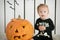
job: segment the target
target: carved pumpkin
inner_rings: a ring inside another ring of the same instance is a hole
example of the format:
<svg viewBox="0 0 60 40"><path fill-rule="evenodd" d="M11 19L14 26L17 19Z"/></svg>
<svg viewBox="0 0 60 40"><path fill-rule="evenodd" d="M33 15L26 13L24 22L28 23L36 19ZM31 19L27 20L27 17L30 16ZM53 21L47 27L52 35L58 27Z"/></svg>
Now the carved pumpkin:
<svg viewBox="0 0 60 40"><path fill-rule="evenodd" d="M8 40L29 40L33 37L34 31L32 24L28 21L23 19L11 19L13 20L9 22L6 28L6 35Z"/></svg>

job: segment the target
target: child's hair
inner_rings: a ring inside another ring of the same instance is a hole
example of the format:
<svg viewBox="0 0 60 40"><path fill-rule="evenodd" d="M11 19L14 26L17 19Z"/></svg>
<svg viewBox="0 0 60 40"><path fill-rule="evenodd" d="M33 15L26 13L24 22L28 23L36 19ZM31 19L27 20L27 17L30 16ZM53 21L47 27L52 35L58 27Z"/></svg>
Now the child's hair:
<svg viewBox="0 0 60 40"><path fill-rule="evenodd" d="M39 6L38 4L37 11L40 9L38 8L43 6L48 8L48 5L44 4L40 4Z"/></svg>

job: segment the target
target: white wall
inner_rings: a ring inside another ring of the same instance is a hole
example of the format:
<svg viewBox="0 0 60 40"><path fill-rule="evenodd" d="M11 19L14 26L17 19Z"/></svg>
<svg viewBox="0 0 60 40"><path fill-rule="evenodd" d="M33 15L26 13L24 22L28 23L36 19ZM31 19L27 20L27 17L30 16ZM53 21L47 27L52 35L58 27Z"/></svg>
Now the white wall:
<svg viewBox="0 0 60 40"><path fill-rule="evenodd" d="M5 36L4 29L4 0L0 0L0 40L5 40Z"/></svg>
<svg viewBox="0 0 60 40"><path fill-rule="evenodd" d="M23 20L24 18L24 0L17 0L17 3L20 5L15 4L15 18L19 18L18 17L19 14ZM14 3L13 2L13 4L14 4Z"/></svg>
<svg viewBox="0 0 60 40"><path fill-rule="evenodd" d="M57 0L57 6L56 4L57 8L56 16L57 20L56 18L56 25L57 23L56 28L56 34L59 34L60 36L60 0Z"/></svg>
<svg viewBox="0 0 60 40"><path fill-rule="evenodd" d="M5 13L6 17L6 26L8 22L11 21L12 18L14 18L14 10L10 8L10 5L13 9L14 7L14 1L13 0L9 0L5 0L5 5L6 15ZM8 4L10 3L13 5ZM8 1L9 1L9 3L7 2Z"/></svg>
<svg viewBox="0 0 60 40"><path fill-rule="evenodd" d="M32 0L27 1L27 0L25 2L25 19L29 20L32 24L34 27L34 1Z"/></svg>

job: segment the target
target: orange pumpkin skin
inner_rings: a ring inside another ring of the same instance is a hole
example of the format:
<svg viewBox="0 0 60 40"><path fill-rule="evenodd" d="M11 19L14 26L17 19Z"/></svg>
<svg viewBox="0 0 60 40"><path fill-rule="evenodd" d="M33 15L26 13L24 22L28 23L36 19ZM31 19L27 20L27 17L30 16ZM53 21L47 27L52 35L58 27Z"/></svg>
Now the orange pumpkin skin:
<svg viewBox="0 0 60 40"><path fill-rule="evenodd" d="M6 32L7 40L28 40L32 38L34 33L34 29L32 25L29 21L22 19L14 19L8 23L6 28Z"/></svg>

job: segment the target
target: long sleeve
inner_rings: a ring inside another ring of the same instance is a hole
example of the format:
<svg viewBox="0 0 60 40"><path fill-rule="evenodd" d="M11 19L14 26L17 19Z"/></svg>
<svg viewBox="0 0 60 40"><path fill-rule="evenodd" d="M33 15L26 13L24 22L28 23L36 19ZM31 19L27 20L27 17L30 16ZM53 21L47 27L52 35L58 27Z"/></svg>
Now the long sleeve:
<svg viewBox="0 0 60 40"><path fill-rule="evenodd" d="M52 20L50 18L49 23L49 27L46 27L46 31L52 31L54 29L54 25Z"/></svg>
<svg viewBox="0 0 60 40"><path fill-rule="evenodd" d="M35 27L36 30L39 30L37 24L38 24L38 20L36 20Z"/></svg>

